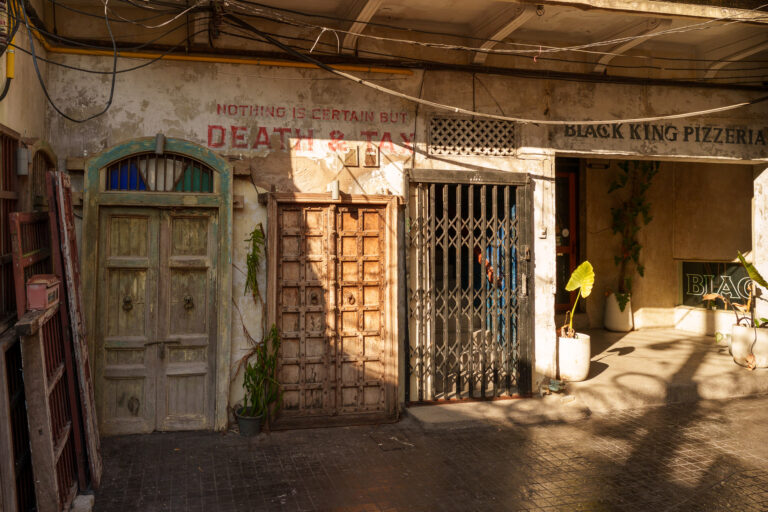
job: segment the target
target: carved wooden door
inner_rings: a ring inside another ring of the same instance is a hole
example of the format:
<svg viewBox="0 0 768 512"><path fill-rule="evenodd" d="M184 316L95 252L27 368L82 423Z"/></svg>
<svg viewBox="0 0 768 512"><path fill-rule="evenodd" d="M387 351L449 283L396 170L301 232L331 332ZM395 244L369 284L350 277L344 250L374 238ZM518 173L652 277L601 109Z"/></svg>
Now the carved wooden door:
<svg viewBox="0 0 768 512"><path fill-rule="evenodd" d="M100 217L99 268L95 367L96 371L95 392L100 425L104 434L138 433L159 430L202 429L211 427L213 418L212 345L209 341L216 330L214 242L216 238L214 212L162 210L148 208L103 208Z"/></svg>
<svg viewBox="0 0 768 512"><path fill-rule="evenodd" d="M278 370L283 396L283 404L278 426L341 423L368 419L375 420L389 416L394 409L394 372L384 329L384 207L286 204L278 208L277 321L282 339Z"/></svg>

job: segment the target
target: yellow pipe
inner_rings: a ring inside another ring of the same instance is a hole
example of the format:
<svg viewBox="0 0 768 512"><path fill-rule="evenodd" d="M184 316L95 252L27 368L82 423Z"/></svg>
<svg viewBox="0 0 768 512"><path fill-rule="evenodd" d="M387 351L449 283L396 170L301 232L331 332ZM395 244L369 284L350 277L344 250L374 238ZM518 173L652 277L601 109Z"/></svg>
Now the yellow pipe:
<svg viewBox="0 0 768 512"><path fill-rule="evenodd" d="M126 58L145 59L156 59L174 61L220 63L280 67L314 69L320 69L317 65L309 63L253 58L246 58L224 57L205 55L186 55L166 54L147 52L139 52L121 51L119 55ZM52 46L38 31L33 29L33 33L43 46L47 52L52 53L93 56L113 56L114 52L109 50L87 49ZM329 65L335 69L343 71L362 72L407 75L412 75L412 71L407 69L352 65Z"/></svg>
<svg viewBox="0 0 768 512"><path fill-rule="evenodd" d="M13 79L15 75L15 53L14 46L16 38L14 37L11 43L11 46L8 47L6 51L6 79Z"/></svg>

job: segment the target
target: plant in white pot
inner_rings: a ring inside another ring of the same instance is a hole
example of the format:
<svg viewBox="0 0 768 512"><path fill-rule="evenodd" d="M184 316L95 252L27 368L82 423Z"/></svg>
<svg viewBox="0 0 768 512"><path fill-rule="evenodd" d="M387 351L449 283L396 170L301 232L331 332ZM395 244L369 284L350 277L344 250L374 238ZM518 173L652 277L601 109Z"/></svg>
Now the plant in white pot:
<svg viewBox="0 0 768 512"><path fill-rule="evenodd" d="M768 288L768 283L753 265L747 261L742 254L738 251L738 259L746 271L750 279L746 304L733 302L730 298L717 293L711 293L703 296L703 300L722 300L725 305L734 311L736 318L736 323L733 327L731 338L731 353L736 363L749 369L762 368L768 367L768 318L756 318L755 304L757 300L765 300L759 287Z"/></svg>
<svg viewBox="0 0 768 512"><path fill-rule="evenodd" d="M566 286L567 291L578 291L572 311L568 312L566 316L566 324L561 327L559 331L557 354L559 379L567 381L582 381L586 379L589 372L591 357L591 349L590 336L583 333L576 333L573 329L573 318L579 297L588 297L592 290L595 278L594 269L589 261L584 261L572 273Z"/></svg>
<svg viewBox="0 0 768 512"><path fill-rule="evenodd" d="M634 273L644 276L644 267L640 262L640 254L642 247L637 236L640 229L651 221L650 204L646 197L647 191L659 168L659 162L639 161L626 161L619 164L620 171L609 186L609 193L622 190L625 195L618 205L611 209L611 228L613 233L621 236L619 254L614 257L614 263L619 267L618 284L615 292L609 289L606 292L604 323L605 328L612 331L625 332L631 331L634 327L631 302L632 280Z"/></svg>

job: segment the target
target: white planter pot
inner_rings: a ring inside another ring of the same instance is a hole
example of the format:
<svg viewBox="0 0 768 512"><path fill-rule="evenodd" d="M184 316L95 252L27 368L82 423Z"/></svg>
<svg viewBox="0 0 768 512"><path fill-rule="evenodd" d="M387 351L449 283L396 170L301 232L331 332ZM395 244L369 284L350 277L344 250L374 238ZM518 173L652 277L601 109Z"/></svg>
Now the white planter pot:
<svg viewBox="0 0 768 512"><path fill-rule="evenodd" d="M572 338L558 337L558 372L560 380L575 382L585 380L589 373L591 357L591 349L590 336L582 333L576 333L576 337Z"/></svg>
<svg viewBox="0 0 768 512"><path fill-rule="evenodd" d="M738 325L734 325L732 330L731 351L734 361L741 366L747 366L747 358L750 354L754 354L755 358L755 367L762 368L768 367L768 328L755 328Z"/></svg>
<svg viewBox="0 0 768 512"><path fill-rule="evenodd" d="M617 298L613 292L606 297L604 319L604 325L607 330L618 332L628 332L634 329L631 302L631 297L628 301L623 311L620 310Z"/></svg>

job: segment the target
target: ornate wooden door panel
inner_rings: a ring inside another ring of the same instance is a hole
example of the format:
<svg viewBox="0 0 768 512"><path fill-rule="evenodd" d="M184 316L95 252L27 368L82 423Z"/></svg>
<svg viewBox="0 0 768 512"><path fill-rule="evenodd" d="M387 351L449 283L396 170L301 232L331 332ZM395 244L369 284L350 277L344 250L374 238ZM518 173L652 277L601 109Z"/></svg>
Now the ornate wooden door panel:
<svg viewBox="0 0 768 512"><path fill-rule="evenodd" d="M279 364L280 380L283 386L283 409L286 416L331 415L336 408L335 378L335 347L330 339L333 323L328 305L329 297L329 261L328 248L333 244L329 239L329 210L325 207L310 207L292 206L281 209L279 216L280 229L279 302L280 317L278 322L282 339Z"/></svg>
<svg viewBox="0 0 768 512"><path fill-rule="evenodd" d="M95 392L100 426L105 434L148 432L155 429L155 375L157 371L157 348L155 334L155 323L158 271L158 246L159 212L148 209L110 208L102 210L100 226L99 297L97 312L96 355L95 359L96 381Z"/></svg>
<svg viewBox="0 0 768 512"><path fill-rule="evenodd" d="M384 357L382 341L382 311L383 282L382 275L383 265L382 208L341 207L337 215L338 235L337 241L338 253L338 288L337 305L339 322L338 337L338 354L340 401L339 414L350 413L383 411L385 406Z"/></svg>
<svg viewBox="0 0 768 512"><path fill-rule="evenodd" d="M283 204L277 208L277 322L282 339L278 370L283 392L283 406L279 423L289 424L293 421L316 424L348 421L343 418L351 415L378 418L389 415L393 409L394 393L387 392L394 387L392 370L388 371L387 349L392 349L384 341L384 278L385 252L384 207L374 207L316 204Z"/></svg>
<svg viewBox="0 0 768 512"><path fill-rule="evenodd" d="M213 374L210 363L214 358L214 345L217 321L215 296L216 278L214 262L217 236L214 211L173 211L162 212L160 227L159 332L158 356L160 360L157 391L158 430L173 430L206 429L213 426Z"/></svg>

